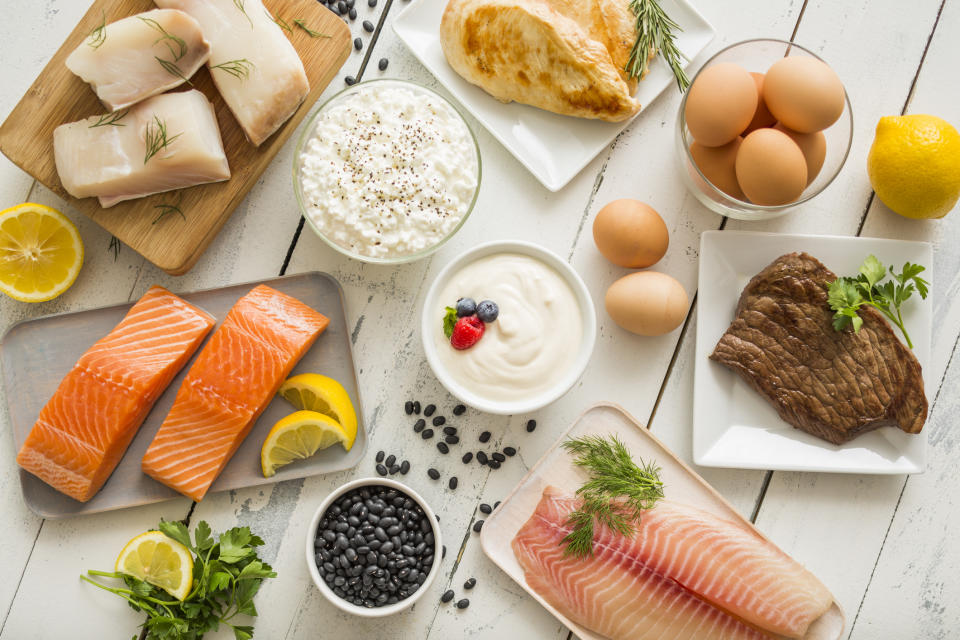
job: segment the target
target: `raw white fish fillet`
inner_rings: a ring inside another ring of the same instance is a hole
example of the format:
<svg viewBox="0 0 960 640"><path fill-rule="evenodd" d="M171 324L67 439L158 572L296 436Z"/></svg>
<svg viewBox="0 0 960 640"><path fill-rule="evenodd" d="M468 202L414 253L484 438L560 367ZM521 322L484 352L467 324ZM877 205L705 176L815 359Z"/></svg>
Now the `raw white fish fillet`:
<svg viewBox="0 0 960 640"><path fill-rule="evenodd" d="M184 10L199 22L211 47L208 65L215 84L250 141L258 146L268 138L294 113L309 91L309 84L302 62L293 46L259 0L154 0L159 7Z"/></svg>
<svg viewBox="0 0 960 640"><path fill-rule="evenodd" d="M58 126L54 133L54 148L57 171L64 188L76 198L96 196L105 209L119 202L161 192L230 179L230 172L213 107L200 91L191 91L159 95L139 103L129 109ZM166 131L166 145L163 144L162 130ZM148 153L148 142L152 148L155 153Z"/></svg>
<svg viewBox="0 0 960 640"><path fill-rule="evenodd" d="M125 18L104 26L102 31L93 33L68 56L65 63L69 70L90 84L103 104L112 111L126 108L148 97L162 93L187 81L208 60L210 48L196 20L182 11L161 9L150 11Z"/></svg>

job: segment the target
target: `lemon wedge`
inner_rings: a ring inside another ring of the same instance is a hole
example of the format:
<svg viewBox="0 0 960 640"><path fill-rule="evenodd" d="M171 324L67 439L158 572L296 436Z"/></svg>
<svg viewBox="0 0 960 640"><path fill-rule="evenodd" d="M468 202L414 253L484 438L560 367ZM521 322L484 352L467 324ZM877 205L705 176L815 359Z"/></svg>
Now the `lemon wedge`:
<svg viewBox="0 0 960 640"><path fill-rule="evenodd" d="M307 373L292 377L285 381L277 393L298 409L318 412L327 415L340 424L347 436L344 448L349 451L355 441L357 430L357 419L355 410L347 392L341 384L332 378L319 374Z"/></svg>
<svg viewBox="0 0 960 640"><path fill-rule="evenodd" d="M55 209L35 203L23 203L0 212L0 291L21 302L40 302L52 299L66 291L75 281L83 262L83 245L77 228L68 218Z"/></svg>
<svg viewBox="0 0 960 640"><path fill-rule="evenodd" d="M340 423L326 415L315 411L298 411L277 422L270 431L261 449L261 464L264 477L272 477L278 468L298 459L308 458L318 451L339 442L348 450L348 435Z"/></svg>
<svg viewBox="0 0 960 640"><path fill-rule="evenodd" d="M116 560L115 571L130 575L162 589L178 600L184 600L191 592L193 581L193 559L190 551L182 544L168 537L160 531L149 531L135 537L124 546Z"/></svg>

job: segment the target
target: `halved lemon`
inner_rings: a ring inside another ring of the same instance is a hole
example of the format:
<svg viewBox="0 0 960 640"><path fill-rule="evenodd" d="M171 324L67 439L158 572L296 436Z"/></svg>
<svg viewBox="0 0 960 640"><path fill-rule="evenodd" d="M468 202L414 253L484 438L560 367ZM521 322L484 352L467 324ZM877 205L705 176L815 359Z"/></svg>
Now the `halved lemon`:
<svg viewBox="0 0 960 640"><path fill-rule="evenodd" d="M149 531L135 537L124 546L116 560L115 571L130 575L162 589L178 600L184 600L190 593L193 581L193 559L190 551L182 544L168 537L160 531Z"/></svg>
<svg viewBox="0 0 960 640"><path fill-rule="evenodd" d="M311 373L307 373L292 377L285 381L277 393L298 409L318 412L327 415L339 423L349 438L344 444L344 448L349 451L355 441L357 430L357 419L355 410L347 392L339 382L327 376Z"/></svg>
<svg viewBox="0 0 960 640"><path fill-rule="evenodd" d="M35 203L23 203L0 212L0 291L22 302L40 302L52 299L66 291L74 282L82 266L84 253L82 241L75 225L65 216L55 209Z"/></svg>
<svg viewBox="0 0 960 640"><path fill-rule="evenodd" d="M276 469L298 459L308 458L318 451L339 442L348 450L348 435L340 424L325 414L313 411L298 411L278 421L270 431L261 449L261 464L264 477L275 475Z"/></svg>

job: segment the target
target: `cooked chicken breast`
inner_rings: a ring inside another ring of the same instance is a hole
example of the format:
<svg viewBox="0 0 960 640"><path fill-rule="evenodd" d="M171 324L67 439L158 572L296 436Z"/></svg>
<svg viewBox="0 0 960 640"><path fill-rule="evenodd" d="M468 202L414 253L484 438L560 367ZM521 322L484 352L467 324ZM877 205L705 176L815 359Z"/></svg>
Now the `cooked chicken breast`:
<svg viewBox="0 0 960 640"><path fill-rule="evenodd" d="M78 198L97 196L105 209L119 202L161 192L229 179L230 173L213 107L201 92L193 90L156 96L135 105L129 109L62 125L54 131L55 162L61 183L70 194Z"/></svg>
<svg viewBox="0 0 960 640"><path fill-rule="evenodd" d="M632 97L637 85L624 70L634 39L633 17L627 2L620 0L450 0L441 21L440 38L446 59L457 73L503 102L517 101L557 113L616 122L627 119L640 110L640 104Z"/></svg>
<svg viewBox="0 0 960 640"><path fill-rule="evenodd" d="M208 59L210 48L196 20L184 12L173 10L153 10L110 23L95 31L67 57L65 64L74 73L90 84L103 104L112 111L126 108L144 99L176 87L188 80Z"/></svg>
<svg viewBox="0 0 960 640"><path fill-rule="evenodd" d="M302 62L293 46L259 0L154 0L158 6L186 11L198 21L212 46L208 65L215 84L250 141L258 146L268 138L294 113L309 91L309 83Z"/></svg>

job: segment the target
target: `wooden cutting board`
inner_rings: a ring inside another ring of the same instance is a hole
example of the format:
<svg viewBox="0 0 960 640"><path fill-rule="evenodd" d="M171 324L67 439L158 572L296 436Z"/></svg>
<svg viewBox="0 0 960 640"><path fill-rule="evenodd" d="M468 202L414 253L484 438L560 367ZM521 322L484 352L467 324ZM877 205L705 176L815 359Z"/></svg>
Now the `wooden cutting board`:
<svg viewBox="0 0 960 640"><path fill-rule="evenodd" d="M107 112L90 86L69 71L63 61L105 19L107 23L156 8L151 0L96 0L0 128L0 149L10 160L160 268L175 276L188 272L336 74L350 53L351 34L344 21L315 0L266 0L264 4L273 14L294 28L286 34L298 52L310 82L310 92L298 110L276 133L258 148L249 142L215 87L205 66L190 81L213 102L232 176L228 181L194 187L120 203L108 209L101 208L96 198L75 199L65 191L56 173L52 133L58 125ZM167 215L155 223L164 203L177 203L184 216ZM311 30L332 36L314 38L293 23L300 18ZM186 83L179 90L191 89Z"/></svg>

